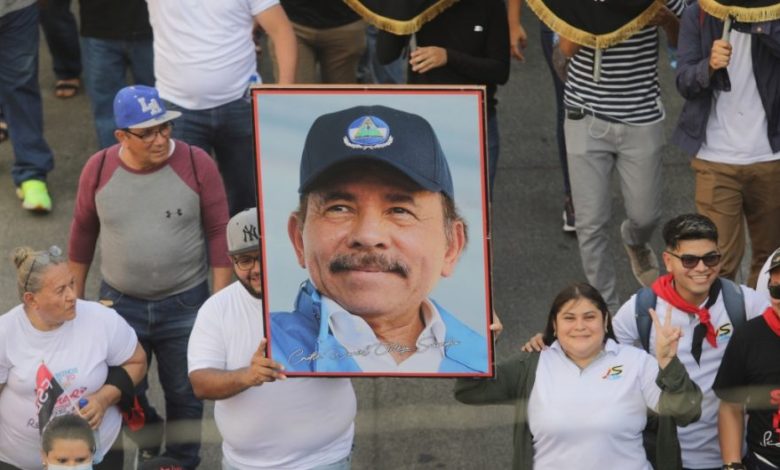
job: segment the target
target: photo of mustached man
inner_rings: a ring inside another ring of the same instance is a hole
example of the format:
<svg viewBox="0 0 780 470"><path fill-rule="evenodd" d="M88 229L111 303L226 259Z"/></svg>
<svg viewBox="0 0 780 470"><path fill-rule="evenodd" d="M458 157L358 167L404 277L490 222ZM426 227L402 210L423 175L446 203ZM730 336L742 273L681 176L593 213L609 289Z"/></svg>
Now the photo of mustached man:
<svg viewBox="0 0 780 470"><path fill-rule="evenodd" d="M289 215L287 231L299 265L307 270L309 278L301 286L291 311L270 313L271 356L290 372L354 373L485 373L489 368L487 339L429 296L441 278L452 275L467 244L467 225L456 209L453 181L446 158L432 125L421 116L385 106L358 106L318 116L307 133L300 165L299 207Z"/></svg>

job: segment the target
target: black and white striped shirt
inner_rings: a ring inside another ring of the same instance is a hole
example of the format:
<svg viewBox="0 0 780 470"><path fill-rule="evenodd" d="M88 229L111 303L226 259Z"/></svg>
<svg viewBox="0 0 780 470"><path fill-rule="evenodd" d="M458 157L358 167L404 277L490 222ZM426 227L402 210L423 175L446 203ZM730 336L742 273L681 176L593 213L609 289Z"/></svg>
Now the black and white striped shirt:
<svg viewBox="0 0 780 470"><path fill-rule="evenodd" d="M659 40L657 27L651 26L643 29L628 39L615 46L602 51L600 81L594 82L593 75L594 49L582 47L569 63L564 100L567 108L584 109L630 124L639 125L655 123L663 119L664 114L660 99L660 87L658 81L657 69ZM667 7L679 17L685 6L685 0L667 0Z"/></svg>

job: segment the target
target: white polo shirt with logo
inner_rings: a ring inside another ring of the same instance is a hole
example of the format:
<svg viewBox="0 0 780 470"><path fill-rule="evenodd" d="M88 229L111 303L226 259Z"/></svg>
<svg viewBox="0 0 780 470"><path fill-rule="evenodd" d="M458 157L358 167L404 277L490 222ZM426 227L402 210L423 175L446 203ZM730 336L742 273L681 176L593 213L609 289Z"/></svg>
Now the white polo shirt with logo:
<svg viewBox="0 0 780 470"><path fill-rule="evenodd" d="M646 427L647 408L656 409L661 392L655 382L659 369L656 359L640 349L608 340L601 355L582 370L568 358L557 341L541 353L528 407L529 428L534 438L534 470L558 470L568 468L652 470L646 458L642 442L642 430Z"/></svg>

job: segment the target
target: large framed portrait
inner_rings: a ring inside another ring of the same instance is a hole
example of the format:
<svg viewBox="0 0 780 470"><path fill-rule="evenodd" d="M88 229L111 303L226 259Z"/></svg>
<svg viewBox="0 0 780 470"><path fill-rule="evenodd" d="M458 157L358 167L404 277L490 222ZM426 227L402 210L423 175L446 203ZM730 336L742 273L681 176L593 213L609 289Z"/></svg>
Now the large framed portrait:
<svg viewBox="0 0 780 470"><path fill-rule="evenodd" d="M490 326L492 316L485 104L485 87L350 87L260 86L252 91L256 152L256 176L261 249L264 322L268 339L267 355L283 365L288 376L341 376L492 377L494 358Z"/></svg>

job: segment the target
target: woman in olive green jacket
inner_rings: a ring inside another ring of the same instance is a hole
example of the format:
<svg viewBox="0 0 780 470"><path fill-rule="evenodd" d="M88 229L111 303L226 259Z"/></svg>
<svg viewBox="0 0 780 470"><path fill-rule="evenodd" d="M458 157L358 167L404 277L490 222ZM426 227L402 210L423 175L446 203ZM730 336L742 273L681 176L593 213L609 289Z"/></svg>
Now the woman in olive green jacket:
<svg viewBox="0 0 780 470"><path fill-rule="evenodd" d="M455 391L456 400L469 404L515 404L515 416L513 468L521 470L558 470L563 468L641 470L658 469L673 470L682 468L675 426L684 426L698 419L701 411L701 391L690 379L676 355L681 330L671 325L671 315L668 311L662 325L655 312L651 310L656 332L656 359L643 350L615 342L606 304L596 289L587 284L573 284L559 293L551 308L544 337L548 348L540 353L523 353L497 365L496 379L458 379ZM649 460L643 448L642 432L648 424L648 412L657 426L656 450Z"/></svg>

